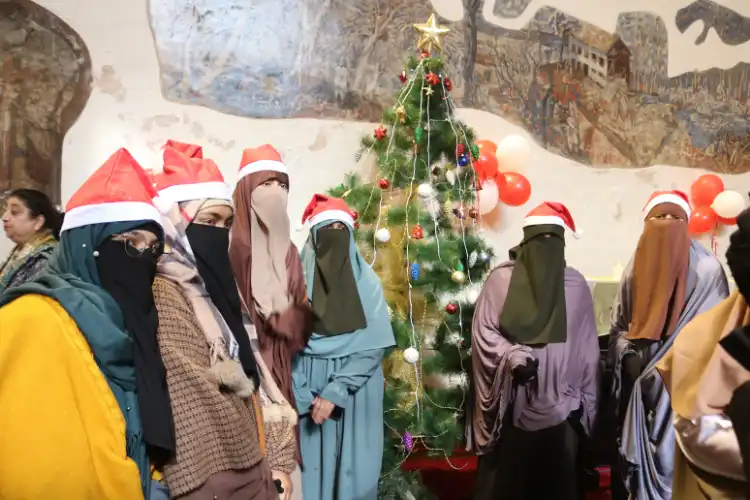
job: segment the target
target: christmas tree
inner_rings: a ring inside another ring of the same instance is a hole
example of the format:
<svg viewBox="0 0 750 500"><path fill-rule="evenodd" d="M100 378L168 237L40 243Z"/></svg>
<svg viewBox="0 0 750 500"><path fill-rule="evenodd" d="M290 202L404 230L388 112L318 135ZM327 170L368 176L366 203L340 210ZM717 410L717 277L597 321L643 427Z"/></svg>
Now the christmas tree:
<svg viewBox="0 0 750 500"><path fill-rule="evenodd" d="M413 25L419 33L420 56L410 58L400 76L403 85L392 108L386 109L373 135L363 138L359 156L378 161L368 179L353 175L328 193L344 199L358 214L357 243L381 279L392 320L397 346L383 364L386 376L385 409L386 436L379 498L430 499L430 494L422 487L416 474L404 472L400 466L411 453L427 453L448 461L455 450L462 448L465 425L463 415L467 398L471 348L471 324L475 307L469 291L472 284L481 284L490 268L491 250L477 234L480 215L475 202L481 181L480 154L473 131L455 117L456 108L451 96L452 84L442 61L442 36L449 31L437 25L433 14L426 23Z"/></svg>

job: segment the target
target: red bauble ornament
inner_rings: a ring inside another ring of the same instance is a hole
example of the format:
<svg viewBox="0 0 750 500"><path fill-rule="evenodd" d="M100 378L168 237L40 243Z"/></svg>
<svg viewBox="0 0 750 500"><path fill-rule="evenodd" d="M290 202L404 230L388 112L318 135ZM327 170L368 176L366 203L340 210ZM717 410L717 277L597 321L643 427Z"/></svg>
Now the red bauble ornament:
<svg viewBox="0 0 750 500"><path fill-rule="evenodd" d="M426 75L425 80L431 85L436 85L440 82L439 78L435 73L431 72L430 72Z"/></svg>
<svg viewBox="0 0 750 500"><path fill-rule="evenodd" d="M694 206L703 207L710 207L717 195L724 190L723 182L720 177L714 174L703 174L693 184L691 187L691 195Z"/></svg>
<svg viewBox="0 0 750 500"><path fill-rule="evenodd" d="M473 219L477 219L479 216L479 212L477 208L476 207L472 207L469 211L468 213L471 218Z"/></svg>
<svg viewBox="0 0 750 500"><path fill-rule="evenodd" d="M381 189L388 189L390 185L390 181L386 178L382 178L379 182L379 185Z"/></svg>
<svg viewBox="0 0 750 500"><path fill-rule="evenodd" d="M499 190L499 199L508 206L520 206L527 202L531 193L531 187L529 181L521 174L514 172L506 172L498 175L504 178L504 184L502 180L497 182Z"/></svg>
<svg viewBox="0 0 750 500"><path fill-rule="evenodd" d="M465 151L465 146L463 143L459 143L456 147L456 155L457 157L463 155Z"/></svg>
<svg viewBox="0 0 750 500"><path fill-rule="evenodd" d="M374 131L374 136L377 140L381 140L385 138L387 135L387 130L381 125L379 125Z"/></svg>
<svg viewBox="0 0 750 500"><path fill-rule="evenodd" d="M444 86L447 91L452 91L452 84L451 80L447 77L446 76L443 80L443 82Z"/></svg>
<svg viewBox="0 0 750 500"><path fill-rule="evenodd" d="M717 215L711 207L697 207L692 212L688 225L688 230L691 235L700 235L708 232L715 228L718 221Z"/></svg>
<svg viewBox="0 0 750 500"><path fill-rule="evenodd" d="M422 50L420 54L422 59L425 59L430 57L430 52L425 50Z"/></svg>
<svg viewBox="0 0 750 500"><path fill-rule="evenodd" d="M445 311L449 314L453 315L454 313L455 315L458 310L458 306L454 303L450 303L445 306Z"/></svg>
<svg viewBox="0 0 750 500"><path fill-rule="evenodd" d="M421 239L424 237L423 232L421 225L417 224L416 224L413 229L412 234L412 238L417 239Z"/></svg>
<svg viewBox="0 0 750 500"><path fill-rule="evenodd" d="M359 218L359 212L355 210L354 210L352 211L351 212L352 217L356 222Z"/></svg>
<svg viewBox="0 0 750 500"><path fill-rule="evenodd" d="M399 80L400 80L402 84L405 84L407 82L408 78L405 70L401 70L403 71L399 74Z"/></svg>

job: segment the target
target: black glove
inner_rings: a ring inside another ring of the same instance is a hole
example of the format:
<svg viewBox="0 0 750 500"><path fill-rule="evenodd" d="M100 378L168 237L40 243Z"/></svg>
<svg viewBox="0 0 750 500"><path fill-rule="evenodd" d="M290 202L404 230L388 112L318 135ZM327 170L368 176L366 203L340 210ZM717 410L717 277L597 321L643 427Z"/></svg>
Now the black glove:
<svg viewBox="0 0 750 500"><path fill-rule="evenodd" d="M727 263L730 270L740 292L744 297L746 302L750 303L750 209L747 209L738 216L737 221L738 228L730 237L730 244L727 250L726 255Z"/></svg>
<svg viewBox="0 0 750 500"><path fill-rule="evenodd" d="M643 363L639 355L635 353L628 353L623 357L622 362L622 371L625 376L632 383L639 377L642 372L643 368Z"/></svg>
<svg viewBox="0 0 750 500"><path fill-rule="evenodd" d="M515 367L512 371L513 380L519 385L523 385L536 378L538 370L538 359L528 359L526 364Z"/></svg>

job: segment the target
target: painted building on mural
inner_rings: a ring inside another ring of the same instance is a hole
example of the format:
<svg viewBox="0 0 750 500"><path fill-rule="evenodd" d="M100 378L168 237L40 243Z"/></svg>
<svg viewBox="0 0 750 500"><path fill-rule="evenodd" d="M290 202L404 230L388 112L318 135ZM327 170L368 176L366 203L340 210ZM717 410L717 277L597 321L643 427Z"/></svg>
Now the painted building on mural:
<svg viewBox="0 0 750 500"><path fill-rule="evenodd" d="M563 57L564 61L572 71L589 78L603 87L611 78L623 78L630 85L630 71L631 51L619 35L606 32L590 25L584 25L573 33L567 34Z"/></svg>

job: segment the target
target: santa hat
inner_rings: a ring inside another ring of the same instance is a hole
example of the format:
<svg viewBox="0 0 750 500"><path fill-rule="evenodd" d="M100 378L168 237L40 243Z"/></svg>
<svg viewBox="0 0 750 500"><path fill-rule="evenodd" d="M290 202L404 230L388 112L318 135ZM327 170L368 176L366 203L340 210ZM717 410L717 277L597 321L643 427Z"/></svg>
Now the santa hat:
<svg viewBox="0 0 750 500"><path fill-rule="evenodd" d="M528 213L524 220L523 227L548 224L556 225L567 228L572 232L573 236L577 238L581 236L582 232L576 230L575 222L566 206L561 203L555 202L543 202Z"/></svg>
<svg viewBox="0 0 750 500"><path fill-rule="evenodd" d="M287 174L287 168L277 150L269 144L265 144L256 148L248 148L243 151L242 157L240 165L238 181L244 177L253 173L264 171L274 171Z"/></svg>
<svg viewBox="0 0 750 500"><path fill-rule="evenodd" d="M676 205L683 209L688 219L689 219L691 213L691 209L688 196L683 192L679 190L663 190L654 192L643 209L644 219L650 211L657 205L665 203L671 203Z"/></svg>
<svg viewBox="0 0 750 500"><path fill-rule="evenodd" d="M309 223L310 226L314 226L322 222L331 221L339 221L344 223L353 228L355 224L355 214L348 206L344 200L320 194L315 194L303 212L302 223Z"/></svg>
<svg viewBox="0 0 750 500"><path fill-rule="evenodd" d="M144 170L126 149L122 148L116 152L98 169L93 173L75 193L67 204L62 231L88 225L115 222L148 220L161 224L162 215L151 200L158 194Z"/></svg>
<svg viewBox="0 0 750 500"><path fill-rule="evenodd" d="M164 147L169 147L174 149L184 154L190 158L197 158L202 159L203 155L202 146L177 141L169 139L166 143Z"/></svg>
<svg viewBox="0 0 750 500"><path fill-rule="evenodd" d="M172 147L165 145L163 153L164 166L162 173L154 176L155 187L158 192L160 200L157 205L178 203L197 199L208 198L232 201L232 195L230 187L226 184L218 166L211 160L198 157L191 158Z"/></svg>

